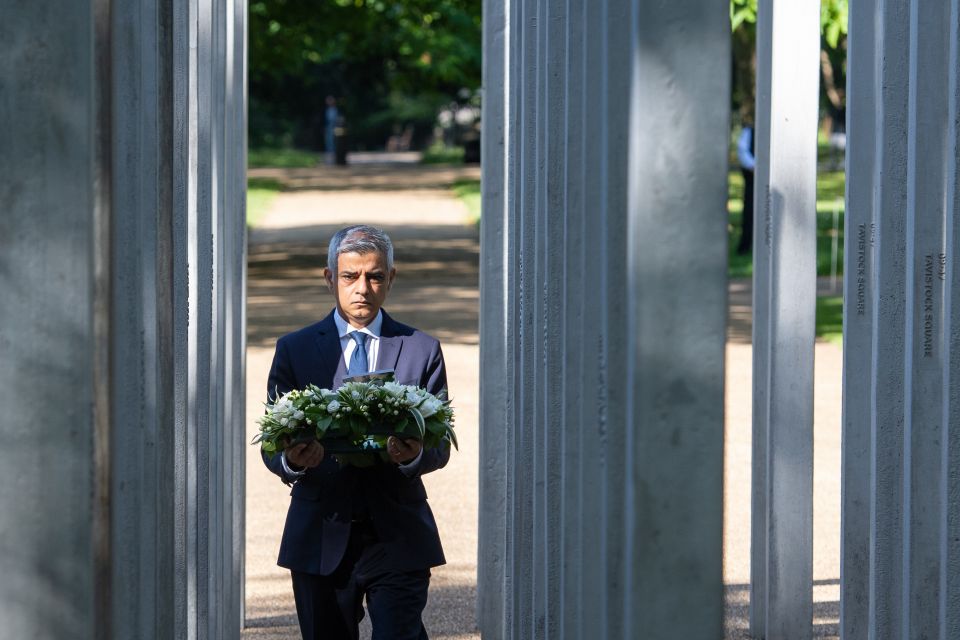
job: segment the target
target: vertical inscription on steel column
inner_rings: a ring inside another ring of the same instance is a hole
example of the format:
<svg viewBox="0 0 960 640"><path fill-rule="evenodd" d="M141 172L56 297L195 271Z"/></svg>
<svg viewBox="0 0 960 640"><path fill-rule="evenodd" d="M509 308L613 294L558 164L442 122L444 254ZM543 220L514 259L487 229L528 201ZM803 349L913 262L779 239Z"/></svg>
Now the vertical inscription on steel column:
<svg viewBox="0 0 960 640"><path fill-rule="evenodd" d="M927 254L924 258L922 273L923 281L923 320L922 324L923 338L923 354L925 358L934 357L934 339L935 319L934 286L938 281L941 285L945 281L946 269L946 256L943 252L936 254Z"/></svg>
<svg viewBox="0 0 960 640"><path fill-rule="evenodd" d="M923 308L924 312L923 321L923 349L924 357L932 357L933 353L933 292L934 270L934 261L932 253L925 256L923 274Z"/></svg>
<svg viewBox="0 0 960 640"><path fill-rule="evenodd" d="M764 207L765 211L764 230L764 234L765 246L769 249L772 245L773 222L772 201L769 185L766 185L764 193Z"/></svg>
<svg viewBox="0 0 960 640"><path fill-rule="evenodd" d="M875 224L871 223L869 226L869 235L866 223L858 225L857 256L857 311L858 315L864 315L866 312L866 289L867 251L868 245L871 249L874 245L875 231Z"/></svg>

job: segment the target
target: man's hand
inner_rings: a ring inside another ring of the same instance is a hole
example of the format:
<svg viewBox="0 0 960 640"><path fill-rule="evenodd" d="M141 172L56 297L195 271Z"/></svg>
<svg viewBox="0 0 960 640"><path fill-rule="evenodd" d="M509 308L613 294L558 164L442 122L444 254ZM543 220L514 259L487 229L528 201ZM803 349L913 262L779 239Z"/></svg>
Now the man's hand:
<svg viewBox="0 0 960 640"><path fill-rule="evenodd" d="M304 442L287 447L284 451L288 463L299 468L310 468L318 466L324 458L324 449L318 440L313 440L308 443Z"/></svg>
<svg viewBox="0 0 960 640"><path fill-rule="evenodd" d="M394 436L390 436L387 441L387 451L389 456L394 463L399 465L406 464L413 461L422 452L422 444L419 440L412 438L406 440Z"/></svg>

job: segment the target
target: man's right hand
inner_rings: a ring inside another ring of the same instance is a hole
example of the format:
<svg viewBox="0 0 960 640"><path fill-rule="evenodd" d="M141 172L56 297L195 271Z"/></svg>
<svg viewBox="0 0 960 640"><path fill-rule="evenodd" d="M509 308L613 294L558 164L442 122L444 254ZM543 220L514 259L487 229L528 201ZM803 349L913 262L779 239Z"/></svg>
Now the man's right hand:
<svg viewBox="0 0 960 640"><path fill-rule="evenodd" d="M316 467L321 463L324 457L324 449L318 440L314 440L308 443L299 443L286 448L284 452L288 464L302 469Z"/></svg>

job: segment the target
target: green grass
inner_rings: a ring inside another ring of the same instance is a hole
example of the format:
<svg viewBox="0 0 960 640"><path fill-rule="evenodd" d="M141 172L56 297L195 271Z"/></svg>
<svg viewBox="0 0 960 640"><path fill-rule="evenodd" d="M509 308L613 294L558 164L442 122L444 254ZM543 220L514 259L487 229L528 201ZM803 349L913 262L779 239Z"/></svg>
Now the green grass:
<svg viewBox="0 0 960 640"><path fill-rule="evenodd" d="M838 207L837 232L837 275L842 277L843 261L844 173L840 171L820 174L817 180L817 273L821 276L831 276L831 259L834 228L834 209ZM728 225L729 235L728 274L731 278L752 277L752 255L737 255L736 248L739 241L743 202L743 178L738 170L729 173ZM457 196L462 199L470 211L471 218L479 221L481 210L480 182L475 180L462 180L454 184L453 189Z"/></svg>
<svg viewBox="0 0 960 640"><path fill-rule="evenodd" d="M459 180L453 184L452 189L457 197L461 199L469 211L471 223L479 224L481 213L481 189L479 180Z"/></svg>
<svg viewBox="0 0 960 640"><path fill-rule="evenodd" d="M731 171L728 175L728 274L729 278L743 278L752 276L752 255L740 255L735 251L740 239L742 220L744 183L742 175L739 171Z"/></svg>
<svg viewBox="0 0 960 640"><path fill-rule="evenodd" d="M248 178L247 197L247 226L252 227L256 225L269 208L276 194L282 190L282 185L279 181L268 178Z"/></svg>
<svg viewBox="0 0 960 640"><path fill-rule="evenodd" d="M842 296L828 296L818 298L816 308L816 336L838 345L842 343Z"/></svg>
<svg viewBox="0 0 960 640"><path fill-rule="evenodd" d="M423 152L421 159L421 164L462 164L464 156L464 147L448 147L441 143L435 143Z"/></svg>
<svg viewBox="0 0 960 640"><path fill-rule="evenodd" d="M831 262L834 227L834 211L838 210L837 229L837 265L838 277L843 271L843 237L845 177L843 171L821 172L817 178L817 273L821 276L831 276ZM729 233L729 276L733 278L740 277L748 277L752 275L752 259L750 255L742 256L737 254L735 249L739 241L743 203L743 179L739 171L732 171L729 175L728 207L729 217L728 227ZM758 220L755 220L755 234L759 231Z"/></svg>
<svg viewBox="0 0 960 640"><path fill-rule="evenodd" d="M276 168L306 168L318 166L320 160L320 154L314 152L288 148L250 148L248 152L248 168L255 168L271 167Z"/></svg>
<svg viewBox="0 0 960 640"><path fill-rule="evenodd" d="M842 207L845 194L845 173L841 170L840 171L822 172L818 173L817 180L817 192L818 212L822 205L832 206L834 202L839 201Z"/></svg>

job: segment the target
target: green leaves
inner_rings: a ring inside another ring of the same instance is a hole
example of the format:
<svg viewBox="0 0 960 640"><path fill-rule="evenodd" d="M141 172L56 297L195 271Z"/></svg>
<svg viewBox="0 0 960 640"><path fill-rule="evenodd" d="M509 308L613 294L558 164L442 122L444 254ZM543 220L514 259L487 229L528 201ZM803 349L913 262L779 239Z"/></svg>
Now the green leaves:
<svg viewBox="0 0 960 640"><path fill-rule="evenodd" d="M846 55L846 38L848 27L848 0L820 0L821 62L821 103L827 110L827 115L834 119L844 118L845 98L842 91L845 81ZM756 26L759 0L731 0L729 5L734 67L732 97L734 110L740 110L740 119L747 122L753 122L754 88Z"/></svg>
<svg viewBox="0 0 960 640"><path fill-rule="evenodd" d="M821 0L821 29L824 39L831 49L836 49L840 43L841 35L845 36L847 33L848 21L848 0Z"/></svg>
<svg viewBox="0 0 960 640"><path fill-rule="evenodd" d="M336 96L340 113L346 120L352 145L382 146L395 127L413 126L418 135L431 129L438 111L457 97L462 88L473 94L481 83L481 3L475 0L328 0L324 2L264 0L249 2L250 146L300 146L318 151L323 147L325 97Z"/></svg>
<svg viewBox="0 0 960 640"><path fill-rule="evenodd" d="M457 439L454 431L451 429L444 435L444 439L452 443L453 447L457 450L459 450Z"/></svg>
<svg viewBox="0 0 960 640"><path fill-rule="evenodd" d="M383 384L350 382L343 385L335 392L310 385L306 389L291 391L266 404L266 413L258 419L260 431L253 439L252 444L260 444L264 452L272 454L285 448L288 443L315 437L332 443L335 438L342 447L344 442L360 453L337 454L342 463L366 465L368 452L381 453L389 435L419 438L425 448L435 448L448 443L458 446L453 429L453 410L442 391L438 398L421 388L388 382Z"/></svg>
<svg viewBox="0 0 960 640"><path fill-rule="evenodd" d="M841 36L847 34L848 11L848 0L821 0L821 32L826 42L833 50L839 46ZM735 32L745 25L755 25L757 18L757 0L730 0L730 12L731 30Z"/></svg>
<svg viewBox="0 0 960 640"><path fill-rule="evenodd" d="M416 407L411 407L409 410L411 414L414 418L418 428L419 433L419 437L422 441L424 438L426 429L423 415L421 413Z"/></svg>
<svg viewBox="0 0 960 640"><path fill-rule="evenodd" d="M316 433L318 438L322 438L326 433L333 421L333 417L324 410L315 410L317 417L311 419L315 426ZM308 413L307 416L312 416L312 413Z"/></svg>
<svg viewBox="0 0 960 640"><path fill-rule="evenodd" d="M730 5L730 10L731 30L736 31L743 23L755 24L757 12L757 0L731 0Z"/></svg>

